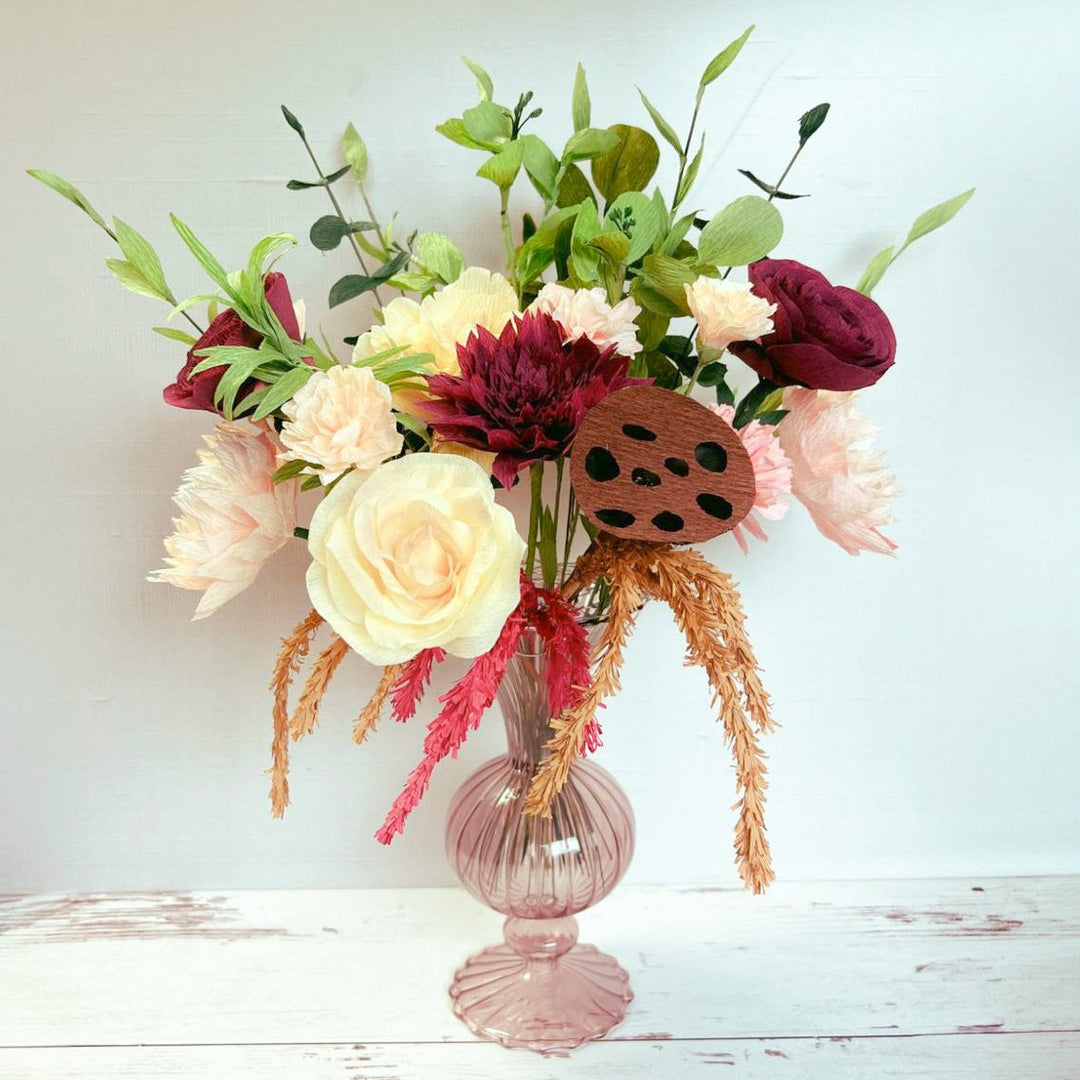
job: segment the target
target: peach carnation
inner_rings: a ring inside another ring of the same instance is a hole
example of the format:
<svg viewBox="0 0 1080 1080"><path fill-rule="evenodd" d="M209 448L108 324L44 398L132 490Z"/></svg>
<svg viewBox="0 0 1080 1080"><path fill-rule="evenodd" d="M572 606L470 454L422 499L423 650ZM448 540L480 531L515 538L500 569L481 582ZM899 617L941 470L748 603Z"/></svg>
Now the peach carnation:
<svg viewBox="0 0 1080 1080"><path fill-rule="evenodd" d="M698 325L698 339L700 343L721 352L734 342L760 338L773 330L772 317L778 306L755 295L749 282L735 282L700 276L694 282L684 286L687 302Z"/></svg>
<svg viewBox="0 0 1080 1080"><path fill-rule="evenodd" d="M186 471L173 500L182 513L173 522L175 532L165 540L167 566L150 574L149 580L204 592L193 618L205 618L252 583L265 561L293 535L299 486L295 480L275 485L272 479L279 447L273 435L264 427L243 423L221 423L204 438L207 448L198 452L200 464Z"/></svg>
<svg viewBox="0 0 1080 1080"><path fill-rule="evenodd" d="M285 448L279 461L301 460L322 467L303 471L317 474L324 484L330 483L351 468L370 470L401 451L403 440L393 417L390 388L375 378L370 368L339 365L313 374L306 383L281 409L287 418L281 432L281 441Z"/></svg>
<svg viewBox="0 0 1080 1080"><path fill-rule="evenodd" d="M792 465L792 492L807 508L820 532L854 556L862 550L891 555L897 546L878 529L893 520L889 502L901 493L894 475L888 470L884 454L864 447L873 440L877 430L855 407L856 393L788 387L783 394L783 407L789 411L779 426L779 440Z"/></svg>
<svg viewBox="0 0 1080 1080"><path fill-rule="evenodd" d="M566 345L584 336L588 338L602 350L612 344L619 354L629 357L635 356L643 347L637 339L637 325L635 321L642 309L631 298L625 298L613 306L608 303L605 291L601 288L575 290L555 283L549 283L544 286L528 310L550 314L567 332Z"/></svg>
<svg viewBox="0 0 1080 1080"><path fill-rule="evenodd" d="M761 541L767 541L767 535L755 514L768 521L777 521L784 517L789 507L788 499L792 485L792 466L775 436L777 428L753 420L737 431L750 457L754 472L755 484L755 498L750 513L731 532L745 555L750 553L746 533ZM730 405L709 405L708 408L734 427L735 410Z"/></svg>

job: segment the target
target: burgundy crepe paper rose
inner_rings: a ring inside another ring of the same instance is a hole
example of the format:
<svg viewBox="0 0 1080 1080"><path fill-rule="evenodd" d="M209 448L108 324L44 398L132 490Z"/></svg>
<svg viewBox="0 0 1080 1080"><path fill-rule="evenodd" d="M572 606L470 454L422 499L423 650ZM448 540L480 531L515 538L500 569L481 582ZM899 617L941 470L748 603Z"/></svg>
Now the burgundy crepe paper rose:
<svg viewBox="0 0 1080 1080"><path fill-rule="evenodd" d="M219 346L242 346L256 349L264 339L260 333L247 325L233 309L226 309L216 317L188 353L186 362L174 382L163 390L165 403L181 408L221 413L214 403L215 389L227 369L223 366L210 368L192 376L191 371L206 358L195 354L198 350ZM274 271L266 276L264 286L267 301L290 338L299 341L301 336L288 285L283 274ZM235 400L240 401L260 385L256 380L248 380L241 388Z"/></svg>
<svg viewBox="0 0 1080 1080"><path fill-rule="evenodd" d="M431 398L422 405L425 416L433 429L446 440L497 454L491 471L506 489L513 484L519 472L535 460L552 460L566 453L587 411L617 389L651 381L627 378L629 358L617 352L614 344L602 349L586 337L568 343L566 329L546 313L530 312L506 325L498 337L480 326L458 350L460 376L438 374L427 377Z"/></svg>
<svg viewBox="0 0 1080 1080"><path fill-rule="evenodd" d="M849 391L871 386L894 364L896 345L894 332L886 315L873 300L849 288L831 285L821 273L794 260L764 260L747 268L754 294L778 305L773 317L774 331L758 340L733 343L728 349L765 379L778 385L799 385L816 389Z"/></svg>

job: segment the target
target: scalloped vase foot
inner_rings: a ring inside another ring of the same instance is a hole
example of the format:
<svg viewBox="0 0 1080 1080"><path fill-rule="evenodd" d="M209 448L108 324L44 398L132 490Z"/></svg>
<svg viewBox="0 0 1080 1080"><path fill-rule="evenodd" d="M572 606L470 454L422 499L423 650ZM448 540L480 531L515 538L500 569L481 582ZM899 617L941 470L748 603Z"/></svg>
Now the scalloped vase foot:
<svg viewBox="0 0 1080 1080"><path fill-rule="evenodd" d="M603 1035L622 1020L632 996L626 972L611 958L590 945L578 945L575 914L601 901L615 886L629 865L634 845L634 815L624 792L607 771L586 758L575 762L547 817L523 816L525 796L544 756L550 735L545 656L537 641L528 638L510 663L498 695L508 737L507 753L484 764L463 783L450 806L445 845L451 866L471 894L505 916L504 943L474 955L456 975L450 990L454 1011L474 1033L509 1047L526 1048L543 1053L561 1053Z"/></svg>
<svg viewBox="0 0 1080 1080"><path fill-rule="evenodd" d="M610 957L591 945L575 944L559 957L527 957L505 944L488 948L470 959L456 974L450 990L454 1012L474 1033L509 1048L522 1048L549 1054L570 1050L588 1041L598 1039L622 1021L632 997L627 973Z"/></svg>

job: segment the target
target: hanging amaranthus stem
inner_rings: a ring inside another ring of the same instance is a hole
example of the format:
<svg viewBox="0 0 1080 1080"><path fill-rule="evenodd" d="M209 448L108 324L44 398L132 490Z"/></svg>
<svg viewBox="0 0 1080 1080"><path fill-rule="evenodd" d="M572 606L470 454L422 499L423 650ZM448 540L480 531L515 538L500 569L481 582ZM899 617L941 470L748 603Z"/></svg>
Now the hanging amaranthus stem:
<svg viewBox="0 0 1080 1080"><path fill-rule="evenodd" d="M371 698L354 722L353 733L353 741L359 745L364 741L369 733L375 729L385 703L396 683L401 679L408 665L403 663L386 666Z"/></svg>
<svg viewBox="0 0 1080 1080"><path fill-rule="evenodd" d="M289 791L287 782L289 729L288 702L288 691L294 675L299 669L301 660L307 655L312 638L323 620L313 609L294 629L291 635L283 640L282 647L274 667L270 688L274 694L271 781L270 795L273 817L281 818L289 801Z"/></svg>
<svg viewBox="0 0 1080 1080"><path fill-rule="evenodd" d="M347 643L340 637L336 635L333 641L316 659L289 724L290 734L294 741L311 733L317 724L319 707L331 680L337 668L349 650Z"/></svg>

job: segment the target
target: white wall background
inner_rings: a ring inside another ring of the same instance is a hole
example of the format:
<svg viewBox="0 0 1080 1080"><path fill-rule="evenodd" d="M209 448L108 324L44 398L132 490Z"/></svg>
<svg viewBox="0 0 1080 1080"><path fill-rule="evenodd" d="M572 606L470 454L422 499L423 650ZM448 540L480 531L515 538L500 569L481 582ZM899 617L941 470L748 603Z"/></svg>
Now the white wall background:
<svg viewBox="0 0 1080 1080"><path fill-rule="evenodd" d="M473 261L502 261L491 187L471 177L480 159L434 134L433 125L474 102L472 80L457 58L466 52L490 68L503 101L530 87L546 110L536 129L557 144L566 134L575 61L587 65L596 123L647 122L634 83L682 128L703 63L753 20L759 27L736 65L710 91L702 119L710 137L697 191L714 209L746 190L738 166L773 178L790 154L797 116L823 99L834 108L788 183L813 198L783 206L787 231L780 250L850 284L873 252L902 236L917 212L974 184L979 192L955 223L907 252L876 293L899 331L898 365L864 400L908 494L898 505L898 558L849 558L818 536L798 506L747 560L727 541L709 551L741 577L751 630L783 728L771 741L770 831L779 873L788 878L1080 871L1077 515L1078 151L1076 49L1080 20L1075 4L771 2L469 4L258 3L0 2L8 55L0 71L3 106L2 231L4 528L0 588L5 608L0 715L0 891L447 884L440 839L446 802L464 775L500 747L499 721L492 717L457 762L446 762L404 837L386 851L370 837L419 752L424 720L401 729L389 723L360 751L349 742L350 725L374 674L354 660L325 701L322 729L294 752L293 805L283 823L270 820L266 798L270 702L265 688L279 637L307 610L299 542L251 590L207 622L188 624L195 596L144 582L170 524L170 496L211 418L164 408L159 392L182 362L181 350L147 331L163 312L116 287L101 261L109 241L75 210L22 174L29 165L65 173L104 211L129 219L156 243L180 296L203 284L167 221L175 210L235 266L262 233L305 230L325 208L320 193L287 193L285 179L309 174L301 148L277 112L283 100L302 118L327 163L346 122L354 120L370 146L372 198L384 214L399 208L403 225L453 233ZM732 776L700 672L680 668L681 644L663 609L641 618L621 696L608 710L603 761L626 785L640 816L636 882L731 881ZM292 285L333 339L364 328L359 306L325 313L326 287L350 266L345 250L325 257L305 247L285 263Z"/></svg>

